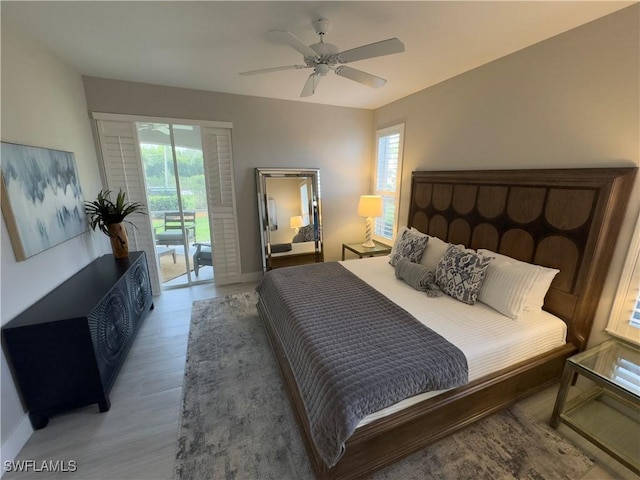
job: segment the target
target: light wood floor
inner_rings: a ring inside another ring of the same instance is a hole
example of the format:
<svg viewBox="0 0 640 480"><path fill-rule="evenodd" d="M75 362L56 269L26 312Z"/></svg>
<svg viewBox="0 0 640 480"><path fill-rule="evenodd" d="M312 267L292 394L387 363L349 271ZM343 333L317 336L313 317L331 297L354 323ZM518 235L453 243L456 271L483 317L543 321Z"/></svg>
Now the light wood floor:
<svg viewBox="0 0 640 480"><path fill-rule="evenodd" d="M2 479L82 479L117 480L172 479L179 418L179 411L191 307L194 300L248 291L254 288L254 283L217 288L212 285L201 285L186 289L169 290L155 300L155 309L146 320L138 335L111 393L111 410L100 415L96 405L53 417L47 427L34 433L19 455L19 460L56 460L75 461L78 469L72 473L6 473ZM562 425L558 431L596 458L598 463L582 478L591 480L618 479L638 479L634 474ZM557 387L551 387L521 402L527 411L542 421L548 422L554 404Z"/></svg>

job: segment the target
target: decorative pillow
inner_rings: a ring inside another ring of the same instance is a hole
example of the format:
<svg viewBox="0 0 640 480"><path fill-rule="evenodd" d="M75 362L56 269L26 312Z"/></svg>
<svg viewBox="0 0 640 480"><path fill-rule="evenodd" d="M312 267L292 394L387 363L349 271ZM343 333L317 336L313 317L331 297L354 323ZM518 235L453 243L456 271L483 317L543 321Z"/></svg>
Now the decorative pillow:
<svg viewBox="0 0 640 480"><path fill-rule="evenodd" d="M422 236L427 237L427 235L422 233L414 228L409 229L408 227L404 226L399 229L395 238L394 244L392 245L392 249L390 253L390 257L394 255L398 245L402 238L405 231L407 231L418 236Z"/></svg>
<svg viewBox="0 0 640 480"><path fill-rule="evenodd" d="M486 257L471 251L466 251L461 249L454 245L449 245L445 255L438 264L436 271L436 282L443 291L452 297L465 303L472 305L476 302L477 296L484 279L486 270L492 258Z"/></svg>
<svg viewBox="0 0 640 480"><path fill-rule="evenodd" d="M405 231L409 230L407 226L402 226L398 231L395 238L390 255L391 257L394 256L398 244L399 244L402 237Z"/></svg>
<svg viewBox="0 0 640 480"><path fill-rule="evenodd" d="M292 242L294 243L298 243L310 241L315 241L315 236L314 225L315 224L311 223L307 225L300 228L297 234L293 237Z"/></svg>
<svg viewBox="0 0 640 480"><path fill-rule="evenodd" d="M435 272L439 262L444 256L450 243L445 242L437 237L429 236L428 245L419 263L431 271Z"/></svg>
<svg viewBox="0 0 640 480"><path fill-rule="evenodd" d="M537 272L532 275L528 267L508 262L499 262L495 265L493 260L487 268L484 281L478 293L477 299L506 316L516 319L520 316L524 309L524 303L534 286L538 276Z"/></svg>
<svg viewBox="0 0 640 480"><path fill-rule="evenodd" d="M559 270L529 263L517 260L507 256L484 249L479 249L478 253L488 256L495 257L491 264L496 266L502 263L508 263L519 266L527 271L529 276L534 278L534 284L526 296L523 303L522 311L533 312L540 312L543 306L545 297L555 276L559 273Z"/></svg>
<svg viewBox="0 0 640 480"><path fill-rule="evenodd" d="M441 292L439 288L435 283L435 277L434 272L430 271L425 267L419 264L411 262L406 258L401 258L397 263L395 267L395 277L402 280L416 290L420 291L427 292L428 296L440 296Z"/></svg>
<svg viewBox="0 0 640 480"><path fill-rule="evenodd" d="M405 258L414 263L418 263L420 260L425 250L429 237L422 234L418 235L413 233L409 230L404 230L400 239L395 246L395 250L391 256L389 263L395 267L397 263L401 258Z"/></svg>

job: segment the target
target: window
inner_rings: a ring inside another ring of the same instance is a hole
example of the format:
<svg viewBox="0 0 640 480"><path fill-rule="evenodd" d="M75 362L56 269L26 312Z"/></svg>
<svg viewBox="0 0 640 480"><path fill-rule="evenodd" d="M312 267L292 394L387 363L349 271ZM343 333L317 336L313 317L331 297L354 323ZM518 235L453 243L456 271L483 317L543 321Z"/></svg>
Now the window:
<svg viewBox="0 0 640 480"><path fill-rule="evenodd" d="M640 345L640 219L639 217L635 230L630 248L628 253L627 262L624 269L617 292L617 296L608 325L606 330L613 335L629 340Z"/></svg>
<svg viewBox="0 0 640 480"><path fill-rule="evenodd" d="M402 164L402 153L404 130L403 124L376 131L376 157L374 187L374 194L383 197L383 215L375 219L373 237L379 240L388 242L393 241L396 230L399 205Z"/></svg>

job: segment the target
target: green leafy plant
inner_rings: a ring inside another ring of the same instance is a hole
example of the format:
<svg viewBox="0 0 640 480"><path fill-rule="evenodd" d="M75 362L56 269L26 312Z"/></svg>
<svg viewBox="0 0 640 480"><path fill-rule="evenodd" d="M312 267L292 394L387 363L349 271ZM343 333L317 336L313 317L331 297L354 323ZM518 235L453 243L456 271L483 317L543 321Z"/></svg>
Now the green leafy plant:
<svg viewBox="0 0 640 480"><path fill-rule="evenodd" d="M124 222L128 223L136 228L133 223L124 219L129 215L133 213L141 213L146 214L143 204L136 202L125 202L125 193L121 188L114 203L110 198L111 190L100 190L95 201L89 202L85 202L85 211L89 218L90 225L93 231L97 228L108 236L112 236L108 229L108 225Z"/></svg>

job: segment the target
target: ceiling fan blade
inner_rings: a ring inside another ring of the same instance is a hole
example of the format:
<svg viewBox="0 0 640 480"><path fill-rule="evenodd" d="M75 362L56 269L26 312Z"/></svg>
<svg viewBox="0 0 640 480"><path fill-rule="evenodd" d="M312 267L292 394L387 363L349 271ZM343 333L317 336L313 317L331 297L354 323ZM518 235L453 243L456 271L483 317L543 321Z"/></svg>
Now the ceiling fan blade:
<svg viewBox="0 0 640 480"><path fill-rule="evenodd" d="M311 58L313 59L318 58L318 54L294 35L290 32L286 31L274 30L269 30L269 32L273 37L285 42L302 54L306 58Z"/></svg>
<svg viewBox="0 0 640 480"><path fill-rule="evenodd" d="M340 66L335 69L335 73L338 75L352 80L369 86L375 88L379 88L383 86L387 83L387 80L348 66Z"/></svg>
<svg viewBox="0 0 640 480"><path fill-rule="evenodd" d="M313 95L316 91L321 77L314 72L309 76L301 93L300 97L305 97Z"/></svg>
<svg viewBox="0 0 640 480"><path fill-rule="evenodd" d="M289 66L275 67L263 69L241 72L238 74L243 76L250 75L273 72L287 70L300 69L311 68L311 66L303 65L291 65Z"/></svg>
<svg viewBox="0 0 640 480"><path fill-rule="evenodd" d="M347 63L360 60L392 54L399 53L404 51L404 45L397 37L385 40L344 51L338 54L339 62L342 63Z"/></svg>

